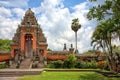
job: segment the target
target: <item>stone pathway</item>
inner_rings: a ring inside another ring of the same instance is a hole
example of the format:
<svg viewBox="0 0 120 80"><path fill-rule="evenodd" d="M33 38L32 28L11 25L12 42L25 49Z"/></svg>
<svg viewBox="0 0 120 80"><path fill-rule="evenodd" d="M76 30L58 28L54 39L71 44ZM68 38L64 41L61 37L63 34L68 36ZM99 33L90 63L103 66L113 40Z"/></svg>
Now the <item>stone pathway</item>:
<svg viewBox="0 0 120 80"><path fill-rule="evenodd" d="M0 80L16 80L20 77L0 77Z"/></svg>
<svg viewBox="0 0 120 80"><path fill-rule="evenodd" d="M22 76L25 75L39 75L41 71L42 73L43 69L0 69L0 80L16 80L20 77L21 77L21 74L20 73L24 74Z"/></svg>

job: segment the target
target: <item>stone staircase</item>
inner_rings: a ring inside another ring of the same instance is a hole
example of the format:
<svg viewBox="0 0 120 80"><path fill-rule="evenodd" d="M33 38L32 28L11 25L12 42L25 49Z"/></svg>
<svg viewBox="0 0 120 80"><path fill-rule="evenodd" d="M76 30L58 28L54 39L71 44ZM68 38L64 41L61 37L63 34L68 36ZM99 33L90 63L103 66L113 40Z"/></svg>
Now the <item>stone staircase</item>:
<svg viewBox="0 0 120 80"><path fill-rule="evenodd" d="M14 77L28 75L38 75L44 70L40 69L4 69L0 70L0 77Z"/></svg>
<svg viewBox="0 0 120 80"><path fill-rule="evenodd" d="M25 58L27 59L24 59L21 63L19 67L21 69L27 69L31 68L31 66L32 62L30 58Z"/></svg>
<svg viewBox="0 0 120 80"><path fill-rule="evenodd" d="M10 69L16 69L16 64L12 64L9 68Z"/></svg>

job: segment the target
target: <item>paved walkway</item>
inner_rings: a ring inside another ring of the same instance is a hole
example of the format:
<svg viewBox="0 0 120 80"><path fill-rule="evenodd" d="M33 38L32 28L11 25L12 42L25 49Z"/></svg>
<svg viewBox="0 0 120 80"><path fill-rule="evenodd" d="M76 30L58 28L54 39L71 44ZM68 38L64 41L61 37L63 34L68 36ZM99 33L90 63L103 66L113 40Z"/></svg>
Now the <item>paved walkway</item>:
<svg viewBox="0 0 120 80"><path fill-rule="evenodd" d="M0 77L0 80L16 80L20 77Z"/></svg>
<svg viewBox="0 0 120 80"><path fill-rule="evenodd" d="M19 72L26 71L30 72L35 71L37 72L38 71L42 72L44 70L42 69L0 69L0 72L6 72L19 71ZM0 80L16 80L21 76L15 76L13 77L0 77Z"/></svg>
<svg viewBox="0 0 120 80"><path fill-rule="evenodd" d="M0 69L0 71L43 71L43 69Z"/></svg>

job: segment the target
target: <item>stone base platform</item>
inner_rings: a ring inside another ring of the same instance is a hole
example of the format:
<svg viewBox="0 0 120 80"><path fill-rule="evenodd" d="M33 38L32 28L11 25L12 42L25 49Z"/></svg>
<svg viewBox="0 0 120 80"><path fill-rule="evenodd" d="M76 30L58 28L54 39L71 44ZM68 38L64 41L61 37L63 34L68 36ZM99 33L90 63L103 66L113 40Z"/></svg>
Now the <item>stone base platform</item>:
<svg viewBox="0 0 120 80"><path fill-rule="evenodd" d="M0 77L14 77L28 75L38 75L44 70L42 69L0 69Z"/></svg>

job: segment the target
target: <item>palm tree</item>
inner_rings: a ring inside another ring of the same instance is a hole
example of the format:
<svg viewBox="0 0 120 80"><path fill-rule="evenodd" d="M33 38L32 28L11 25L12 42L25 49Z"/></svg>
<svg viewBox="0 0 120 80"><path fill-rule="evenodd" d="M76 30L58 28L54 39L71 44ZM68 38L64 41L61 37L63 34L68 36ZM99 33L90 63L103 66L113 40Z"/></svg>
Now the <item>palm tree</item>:
<svg viewBox="0 0 120 80"><path fill-rule="evenodd" d="M76 45L75 54L79 53L77 47L77 31L81 28L81 24L80 26L78 18L76 18L72 20L72 24L71 27L72 29L75 33L75 37Z"/></svg>

